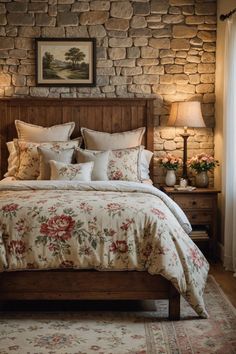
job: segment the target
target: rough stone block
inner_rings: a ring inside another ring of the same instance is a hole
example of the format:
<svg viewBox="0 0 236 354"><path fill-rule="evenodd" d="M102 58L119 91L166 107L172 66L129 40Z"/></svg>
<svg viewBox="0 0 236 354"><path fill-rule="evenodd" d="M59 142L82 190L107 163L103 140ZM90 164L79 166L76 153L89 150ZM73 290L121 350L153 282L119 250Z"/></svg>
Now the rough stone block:
<svg viewBox="0 0 236 354"><path fill-rule="evenodd" d="M7 18L5 14L0 14L0 25L3 26L7 24Z"/></svg>
<svg viewBox="0 0 236 354"><path fill-rule="evenodd" d="M28 4L23 2L12 2L14 1L11 2L6 4L6 8L9 13L25 13L27 10Z"/></svg>
<svg viewBox="0 0 236 354"><path fill-rule="evenodd" d="M57 22L58 26L77 26L78 24L78 15L75 13L67 12L69 13L59 13L57 17Z"/></svg>
<svg viewBox="0 0 236 354"><path fill-rule="evenodd" d="M12 84L15 86L25 86L26 84L26 77L23 75L14 74L13 76L12 74Z"/></svg>
<svg viewBox="0 0 236 354"><path fill-rule="evenodd" d="M10 38L2 37L0 37L0 50L5 49L3 50L9 49L13 49L14 47L14 39Z"/></svg>
<svg viewBox="0 0 236 354"><path fill-rule="evenodd" d="M172 39L170 43L170 48L171 46L172 50L189 50L190 46L190 41L187 39Z"/></svg>
<svg viewBox="0 0 236 354"><path fill-rule="evenodd" d="M173 37L176 38L192 38L196 36L198 29L197 31L197 27L193 26L175 25L173 27Z"/></svg>
<svg viewBox="0 0 236 354"><path fill-rule="evenodd" d="M35 19L33 14L24 14L22 13L19 17L19 14L17 13L11 13L7 15L8 24L10 25L23 26L33 26L35 22Z"/></svg>
<svg viewBox="0 0 236 354"><path fill-rule="evenodd" d="M66 27L66 37L73 37L71 38L76 37L76 38L79 37L85 37L85 38L89 37L88 30L87 31L87 26L75 26L77 27L73 26L75 27Z"/></svg>
<svg viewBox="0 0 236 354"><path fill-rule="evenodd" d="M179 73L183 73L184 69L183 71L183 66L181 65L177 65L173 64L175 65L166 65L165 68L166 73L171 74Z"/></svg>
<svg viewBox="0 0 236 354"><path fill-rule="evenodd" d="M153 59L155 58L150 59L144 58L146 59L137 59L137 65L140 66L158 65L159 64L159 60L157 59Z"/></svg>
<svg viewBox="0 0 236 354"><path fill-rule="evenodd" d="M57 10L57 6L55 5L50 5L48 9L48 15L51 16L57 16L58 11Z"/></svg>
<svg viewBox="0 0 236 354"><path fill-rule="evenodd" d="M163 65L170 64L174 64L175 62L174 58L170 58L166 57L167 58L162 58L161 61L162 66Z"/></svg>
<svg viewBox="0 0 236 354"><path fill-rule="evenodd" d="M20 65L18 69L18 73L24 75L31 75L35 74L35 65L23 64L25 65Z"/></svg>
<svg viewBox="0 0 236 354"><path fill-rule="evenodd" d="M113 60L122 59L124 59L126 56L126 52L125 48L109 48L108 51L109 58Z"/></svg>
<svg viewBox="0 0 236 354"><path fill-rule="evenodd" d="M107 20L109 16L109 13L106 11L92 11L90 12L85 12L80 14L80 24L83 25L91 25L104 24Z"/></svg>
<svg viewBox="0 0 236 354"><path fill-rule="evenodd" d="M30 95L34 97L47 97L49 94L49 88L43 87L31 87L30 90Z"/></svg>
<svg viewBox="0 0 236 354"><path fill-rule="evenodd" d="M214 92L214 85L212 84L200 84L196 86L196 92L199 93L210 93Z"/></svg>
<svg viewBox="0 0 236 354"><path fill-rule="evenodd" d="M156 66L145 66L143 69L143 73L149 75L164 75L164 66L160 65Z"/></svg>
<svg viewBox="0 0 236 354"><path fill-rule="evenodd" d="M200 79L201 83L214 83L215 81L215 74L201 74Z"/></svg>
<svg viewBox="0 0 236 354"><path fill-rule="evenodd" d="M198 72L198 65L200 64L190 63L192 64L188 64L184 65L184 73L189 74L194 74Z"/></svg>
<svg viewBox="0 0 236 354"><path fill-rule="evenodd" d="M116 76L112 76L110 79L111 86L112 85L124 85L131 84L132 82L132 77Z"/></svg>
<svg viewBox="0 0 236 354"><path fill-rule="evenodd" d="M124 76L130 76L141 75L142 73L142 68L140 67L123 67L121 71L121 75Z"/></svg>
<svg viewBox="0 0 236 354"><path fill-rule="evenodd" d="M156 14L166 14L168 11L169 6L169 2L166 0L152 0L151 3L151 13Z"/></svg>
<svg viewBox="0 0 236 354"><path fill-rule="evenodd" d="M133 13L133 8L130 2L128 1L120 1L118 2L112 2L110 12L111 16L116 18L129 19L132 17Z"/></svg>
<svg viewBox="0 0 236 354"><path fill-rule="evenodd" d="M173 75L167 74L160 76L160 84L172 84L173 82Z"/></svg>
<svg viewBox="0 0 236 354"><path fill-rule="evenodd" d="M183 23L185 19L183 15L177 14L179 15L164 15L163 18L163 22L169 24L174 24Z"/></svg>
<svg viewBox="0 0 236 354"><path fill-rule="evenodd" d="M199 84L200 82L200 75L198 74L191 74L193 75L189 75L189 80L190 84Z"/></svg>
<svg viewBox="0 0 236 354"><path fill-rule="evenodd" d="M27 87L15 87L14 91L15 95L20 95L27 96L29 93L29 88Z"/></svg>
<svg viewBox="0 0 236 354"><path fill-rule="evenodd" d="M28 12L40 13L44 13L48 11L48 5L46 3L36 2L34 3L29 3L28 6Z"/></svg>
<svg viewBox="0 0 236 354"><path fill-rule="evenodd" d="M205 52L202 54L201 61L204 63L215 63L215 53Z"/></svg>
<svg viewBox="0 0 236 354"><path fill-rule="evenodd" d="M2 3L0 3L0 12L1 14L5 14L6 12L6 5Z"/></svg>
<svg viewBox="0 0 236 354"><path fill-rule="evenodd" d="M133 16L130 23L131 28L143 28L147 27L147 23L145 19L145 17L139 16Z"/></svg>
<svg viewBox="0 0 236 354"><path fill-rule="evenodd" d="M150 13L150 6L149 2L145 3L139 2L134 2L133 5L133 14L135 15L144 16L148 16Z"/></svg>
<svg viewBox="0 0 236 354"><path fill-rule="evenodd" d="M114 48L121 47L131 47L132 45L132 39L130 38L120 38L122 39L116 38L110 38L109 41L109 46L112 47L116 47Z"/></svg>
<svg viewBox="0 0 236 354"><path fill-rule="evenodd" d="M198 72L201 73L215 73L215 65L213 64L206 64L200 63L202 64L198 64Z"/></svg>
<svg viewBox="0 0 236 354"><path fill-rule="evenodd" d="M193 25L203 24L205 21L205 16L199 16L193 15L195 16L187 16L185 20L186 22L186 24Z"/></svg>
<svg viewBox="0 0 236 354"><path fill-rule="evenodd" d="M89 26L88 29L90 37L94 38L99 37L101 38L106 36L106 32L103 25L91 25L93 26Z"/></svg>
<svg viewBox="0 0 236 354"><path fill-rule="evenodd" d="M158 84L159 82L159 77L154 75L137 75L139 76L134 76L133 79L133 83L136 84Z"/></svg>
<svg viewBox="0 0 236 354"><path fill-rule="evenodd" d="M97 75L107 75L114 76L115 74L115 68L113 67L105 67L101 68L97 68Z"/></svg>
<svg viewBox="0 0 236 354"><path fill-rule="evenodd" d="M209 2L205 1L201 3L196 3L195 6L195 11L196 15L215 15L216 13L216 2Z"/></svg>
<svg viewBox="0 0 236 354"><path fill-rule="evenodd" d="M133 59L124 59L120 60L115 60L114 62L114 66L123 67L135 67L135 60Z"/></svg>
<svg viewBox="0 0 236 354"><path fill-rule="evenodd" d="M203 40L203 42L215 42L216 40L216 32L214 31L199 31L197 35L197 37Z"/></svg>
<svg viewBox="0 0 236 354"><path fill-rule="evenodd" d="M109 18L105 23L105 28L108 30L127 31L129 28L129 21L127 19Z"/></svg>
<svg viewBox="0 0 236 354"><path fill-rule="evenodd" d="M169 25L168 27L161 29L154 30L152 33L154 38L167 38L165 37L169 38L172 37L171 27Z"/></svg>
<svg viewBox="0 0 236 354"><path fill-rule="evenodd" d="M90 2L90 10L92 11L96 10L94 11L109 11L110 9L110 1L103 1L95 0Z"/></svg>
<svg viewBox="0 0 236 354"><path fill-rule="evenodd" d="M137 47L129 47L131 48L127 48L127 58L139 58L140 56L140 49Z"/></svg>
<svg viewBox="0 0 236 354"><path fill-rule="evenodd" d="M15 38L15 48L17 49L21 49L28 50L33 49L34 44L34 40L31 38L30 38L19 37Z"/></svg>
<svg viewBox="0 0 236 354"><path fill-rule="evenodd" d="M10 75L6 73L0 72L0 87L10 86L11 84L11 75Z"/></svg>
<svg viewBox="0 0 236 354"><path fill-rule="evenodd" d="M166 38L159 39L153 38L152 37L149 41L149 45L154 48L159 49L169 49L170 47L170 39Z"/></svg>
<svg viewBox="0 0 236 354"><path fill-rule="evenodd" d="M152 33L150 29L146 28L142 28L140 29L130 29L129 32L129 36L132 37L152 37Z"/></svg>
<svg viewBox="0 0 236 354"><path fill-rule="evenodd" d="M11 58L22 59L26 58L27 56L27 50L21 49L13 49L9 51L9 54Z"/></svg>
<svg viewBox="0 0 236 354"><path fill-rule="evenodd" d="M159 55L159 49L153 48L154 47L150 47L146 46L148 47L141 47L141 57L144 58L157 58Z"/></svg>
<svg viewBox="0 0 236 354"><path fill-rule="evenodd" d="M148 39L146 38L135 38L134 41L134 46L140 47L138 46L144 46L148 45Z"/></svg>
<svg viewBox="0 0 236 354"><path fill-rule="evenodd" d="M65 29L61 27L46 27L42 28L42 37L54 37L56 38L65 37Z"/></svg>
<svg viewBox="0 0 236 354"><path fill-rule="evenodd" d="M151 89L150 85L138 85L134 84L132 85L128 85L128 91L134 93L147 94L151 94Z"/></svg>
<svg viewBox="0 0 236 354"><path fill-rule="evenodd" d="M19 30L19 37L33 37L31 38L39 37L40 35L40 31L41 31L40 27L20 27Z"/></svg>

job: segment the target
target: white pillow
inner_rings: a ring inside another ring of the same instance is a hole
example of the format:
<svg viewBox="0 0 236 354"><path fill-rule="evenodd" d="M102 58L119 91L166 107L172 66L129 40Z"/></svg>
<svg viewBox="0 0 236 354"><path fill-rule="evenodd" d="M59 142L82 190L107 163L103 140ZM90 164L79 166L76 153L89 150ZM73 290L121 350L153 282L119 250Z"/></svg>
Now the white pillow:
<svg viewBox="0 0 236 354"><path fill-rule="evenodd" d="M130 148L140 146L142 141L143 136L146 128L142 127L137 129L120 133L115 133L111 134L109 133L96 131L89 129L85 128L81 128L81 133L84 140L85 148L91 150L113 150Z"/></svg>
<svg viewBox="0 0 236 354"><path fill-rule="evenodd" d="M150 172L149 168L150 164L153 154L154 153L148 150L145 149L141 151L140 168L141 180L150 180Z"/></svg>
<svg viewBox="0 0 236 354"><path fill-rule="evenodd" d="M58 162L68 163L72 163L73 156L75 151L74 148L70 149L66 149L58 151L59 150L51 150L42 146L37 147L37 148L39 156L39 167L40 173L38 178L36 179L41 180L49 180L51 171L50 170L50 166L49 162L50 160L54 160Z"/></svg>
<svg viewBox="0 0 236 354"><path fill-rule="evenodd" d="M109 155L110 151L98 152L92 152L87 150L83 150L77 147L76 152L76 159L78 163L82 163L94 161L94 165L92 173L92 180L101 180L105 181L108 180L108 174L107 176L108 168L108 163Z"/></svg>
<svg viewBox="0 0 236 354"><path fill-rule="evenodd" d="M75 126L74 122L65 123L65 124L56 125L49 127L44 127L32 124L27 123L19 120L15 120L15 124L18 136L19 139L27 141L36 142L40 142L61 141L65 141L69 140Z"/></svg>
<svg viewBox="0 0 236 354"><path fill-rule="evenodd" d="M51 171L51 180L72 180L83 181L87 182L91 181L91 177L92 171L94 164L94 162L90 162L78 164L66 164L61 162L57 162L53 160L50 160L49 163L50 163Z"/></svg>

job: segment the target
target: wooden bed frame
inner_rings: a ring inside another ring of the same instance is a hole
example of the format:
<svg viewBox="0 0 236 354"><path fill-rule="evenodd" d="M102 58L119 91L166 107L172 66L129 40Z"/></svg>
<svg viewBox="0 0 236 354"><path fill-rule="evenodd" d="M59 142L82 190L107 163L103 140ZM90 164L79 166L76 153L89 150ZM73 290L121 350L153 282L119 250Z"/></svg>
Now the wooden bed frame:
<svg viewBox="0 0 236 354"><path fill-rule="evenodd" d="M169 318L175 320L180 319L180 296L170 281L159 275L151 275L146 272L130 271L116 272L112 271L104 272L81 270L48 270L43 271L30 271L4 272L0 274L0 300L103 300L126 300L169 299ZM38 125L49 126L74 121L76 125L74 136L78 136L80 127L86 127L96 130L110 132L120 132L146 126L146 131L143 143L148 150L153 150L153 99L143 98L129 99L122 98L110 99L96 98L74 99L65 99L26 98L22 99L0 99L0 153L1 179L7 168L7 161L8 153L6 147L6 142L11 140L17 136L14 124L15 118Z"/></svg>

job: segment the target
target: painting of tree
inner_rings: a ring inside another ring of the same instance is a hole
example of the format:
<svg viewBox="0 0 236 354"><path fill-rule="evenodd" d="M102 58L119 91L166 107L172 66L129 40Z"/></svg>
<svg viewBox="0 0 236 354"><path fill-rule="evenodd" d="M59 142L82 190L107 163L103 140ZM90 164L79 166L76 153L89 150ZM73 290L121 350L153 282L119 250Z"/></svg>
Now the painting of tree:
<svg viewBox="0 0 236 354"><path fill-rule="evenodd" d="M72 69L76 69L77 66L78 68L78 63L85 59L85 54L78 48L73 47L75 48L70 48L68 52L65 53L65 60L71 62L71 65Z"/></svg>

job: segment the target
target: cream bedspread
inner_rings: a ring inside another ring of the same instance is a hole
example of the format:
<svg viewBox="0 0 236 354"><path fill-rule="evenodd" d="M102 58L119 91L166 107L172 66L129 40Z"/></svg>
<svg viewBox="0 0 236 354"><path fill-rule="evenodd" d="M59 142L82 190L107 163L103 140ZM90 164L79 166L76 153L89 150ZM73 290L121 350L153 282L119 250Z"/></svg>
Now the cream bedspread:
<svg viewBox="0 0 236 354"><path fill-rule="evenodd" d="M207 315L203 299L203 294L209 266L203 255L187 234L192 229L186 217L180 208L166 195L152 186L128 182L102 182L34 181L1 181L0 186L0 270L51 269L68 267L82 269L113 270L146 270L152 274L160 274L172 282L200 316L206 317Z"/></svg>

